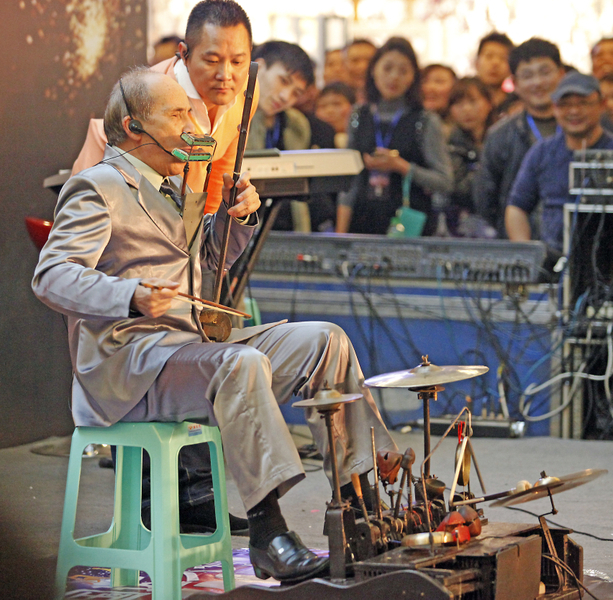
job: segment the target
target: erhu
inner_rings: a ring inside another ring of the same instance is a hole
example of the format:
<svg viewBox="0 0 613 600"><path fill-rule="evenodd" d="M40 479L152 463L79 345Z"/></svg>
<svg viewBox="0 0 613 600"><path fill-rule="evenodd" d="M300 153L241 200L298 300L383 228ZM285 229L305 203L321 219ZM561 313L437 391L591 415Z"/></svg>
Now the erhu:
<svg viewBox="0 0 613 600"><path fill-rule="evenodd" d="M242 164L246 143L251 110L258 68L258 62L251 62L249 70L247 87L245 93L245 100L240 127L236 157L233 174L233 180L234 184L231 190L227 207L230 208L234 206L237 193L236 185L241 173ZM213 309L211 310L203 310L200 315L200 321L203 329L208 338L213 341L222 342L226 340L230 334L232 326L228 313ZM213 297L215 303L220 303L221 291L225 270L225 266L230 230L232 219L228 218L225 223L218 261Z"/></svg>

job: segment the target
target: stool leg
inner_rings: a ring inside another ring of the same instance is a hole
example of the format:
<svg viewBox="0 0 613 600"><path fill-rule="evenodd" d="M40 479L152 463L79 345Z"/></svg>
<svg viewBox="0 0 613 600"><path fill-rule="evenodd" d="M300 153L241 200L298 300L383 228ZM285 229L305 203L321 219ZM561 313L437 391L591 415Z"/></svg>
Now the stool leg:
<svg viewBox="0 0 613 600"><path fill-rule="evenodd" d="M223 558L221 560L224 585L224 590L229 591L235 588L235 577L233 565L231 540L225 474L225 470L221 448L221 439L218 431L217 436L209 445L211 460L211 465L215 464L216 468L212 468L216 521L223 528L224 534L220 542L223 548Z"/></svg>
<svg viewBox="0 0 613 600"><path fill-rule="evenodd" d="M142 484L142 448L129 446L117 446L115 474L115 498L113 528L114 546L120 548L131 550L142 550L147 544L149 536L144 536L144 529L141 518ZM139 571L130 569L114 568L111 571L111 583L112 587L123 586L139 586Z"/></svg>
<svg viewBox="0 0 613 600"><path fill-rule="evenodd" d="M67 577L70 570L75 565L74 560L76 543L74 539L79 486L81 473L83 447L80 443L78 430L75 430L72 439L68 467L66 488L57 563L55 587L56 598L63 599L65 595Z"/></svg>
<svg viewBox="0 0 613 600"><path fill-rule="evenodd" d="M181 566L180 553L179 505L178 496L178 446L169 441L170 448L161 449L157 444L155 448L147 449L150 453L151 463L151 530L153 549L153 573L149 573L152 581L152 600L181 600L181 585L183 573Z"/></svg>

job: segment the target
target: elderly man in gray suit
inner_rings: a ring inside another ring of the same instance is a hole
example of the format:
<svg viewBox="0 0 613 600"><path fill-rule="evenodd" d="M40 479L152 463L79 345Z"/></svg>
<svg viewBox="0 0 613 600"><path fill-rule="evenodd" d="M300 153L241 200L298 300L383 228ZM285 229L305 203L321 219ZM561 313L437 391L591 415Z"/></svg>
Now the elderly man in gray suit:
<svg viewBox="0 0 613 600"><path fill-rule="evenodd" d="M241 254L257 222L258 195L246 174L238 180L236 205L202 217L193 234L186 235L187 224L167 185L179 192L183 165L170 151L184 145L179 135L192 130L189 101L183 89L168 76L142 69L127 74L113 89L105 114L105 127L109 142L102 162L70 179L60 194L53 229L40 257L33 281L34 292L44 303L68 316L70 349L73 366L73 415L76 425L107 426L119 421L178 421L203 418L219 425L229 469L237 485L248 516L251 560L258 576L296 582L323 572L327 560L311 553L285 524L277 499L306 475L278 406L296 393L309 398L327 381L342 392L364 392L365 400L347 406L337 414L335 424L339 433L338 456L343 490L347 495L352 471L364 477L372 465L369 431L374 426L379 449L395 449L369 392L362 389L362 374L352 346L342 329L327 323L278 323L234 331L225 343L210 342L201 327L196 308L174 300L178 292L198 294L203 278L216 269L225 219L234 218L226 268ZM326 434L318 414L306 415L321 452L327 454ZM227 200L233 181L228 174L224 175L223 197ZM154 284L162 289L149 289L141 283Z"/></svg>

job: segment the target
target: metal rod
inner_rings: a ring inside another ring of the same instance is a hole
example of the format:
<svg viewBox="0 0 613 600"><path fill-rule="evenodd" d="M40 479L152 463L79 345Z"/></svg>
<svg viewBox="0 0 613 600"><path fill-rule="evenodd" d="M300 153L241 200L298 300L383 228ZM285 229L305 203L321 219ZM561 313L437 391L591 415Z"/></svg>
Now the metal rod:
<svg viewBox="0 0 613 600"><path fill-rule="evenodd" d="M425 456L420 469L424 500L426 508L427 509L427 494L425 480L426 480L425 471L426 462L427 464L430 458L436 451L460 418L463 413L467 412L469 416L469 431L471 428L471 413L467 407L463 407L460 412L449 426L434 448L429 454ZM426 511L429 530L430 528L429 510Z"/></svg>
<svg viewBox="0 0 613 600"><path fill-rule="evenodd" d="M332 412L326 411L324 414L326 427L328 434L329 449L331 460L333 484L333 501L336 507L341 506L341 500L340 483L336 458L335 438L334 437L332 422Z"/></svg>
<svg viewBox="0 0 613 600"><path fill-rule="evenodd" d="M183 171L183 178L181 190L180 194L181 196L183 206L184 208L185 199L184 199L186 191L187 185L187 180L190 167L189 162L188 160L185 164Z"/></svg>
<svg viewBox="0 0 613 600"><path fill-rule="evenodd" d="M565 583L565 573L555 559L559 559L551 534L550 530L546 522L545 515L540 515L538 518L549 552L554 557L554 565L558 579L558 587L556 591L561 590ZM550 498L553 506L553 500L549 491ZM556 513L555 508L553 514Z"/></svg>
<svg viewBox="0 0 613 600"><path fill-rule="evenodd" d="M382 520L382 512L380 495L379 484L379 476L377 463L376 459L376 455L375 434L374 427L371 427L371 442L372 446L373 466L374 478L376 505L375 509L378 520Z"/></svg>
<svg viewBox="0 0 613 600"><path fill-rule="evenodd" d="M394 510L394 518L398 518L403 490L407 479L408 469L403 469L403 475L402 475L399 489Z"/></svg>
<svg viewBox="0 0 613 600"><path fill-rule="evenodd" d="M468 447L470 448L472 462L474 463L480 484L481 489L483 494L487 494L487 492L479 467L475 453L472 444L469 437Z"/></svg>
<svg viewBox="0 0 613 600"><path fill-rule="evenodd" d="M492 494L466 500L455 502L450 501L450 507L475 504L482 502L489 501L502 498L507 497L514 494L516 492L513 490L508 490L506 491Z"/></svg>
<svg viewBox="0 0 613 600"><path fill-rule="evenodd" d="M369 522L369 517L367 509L364 500L361 487L361 484L358 473L351 473L351 479L353 487L358 498L358 501L362 510L364 518L367 523Z"/></svg>
<svg viewBox="0 0 613 600"><path fill-rule="evenodd" d="M449 499L449 507L453 506L453 499L458 481L460 471L463 467L464 459L466 448L470 438L465 436L461 445L460 453L458 458L450 492Z"/></svg>
<svg viewBox="0 0 613 600"><path fill-rule="evenodd" d="M244 254L245 258L240 264L229 290L226 304L230 304L235 305L242 296L248 280L260 255L265 242L274 224L280 209L286 202L282 200L274 201L266 217L263 217L263 223L261 227L254 235L247 249Z"/></svg>
<svg viewBox="0 0 613 600"><path fill-rule="evenodd" d="M419 395L423 402L424 437L424 458L425 456L424 474L427 479L430 475L430 459L429 461L431 443L430 420L430 414L429 401L432 394L436 397L436 392L420 392Z"/></svg>
<svg viewBox="0 0 613 600"><path fill-rule="evenodd" d="M412 488L413 483L412 478L412 466L409 466L408 486L407 489L407 499L408 503L407 510L405 514L412 514L413 495ZM406 522L406 517L405 520Z"/></svg>
<svg viewBox="0 0 613 600"><path fill-rule="evenodd" d="M462 409L455 418L449 426L434 448L429 454L425 456L420 468L421 477L424 478L425 472L425 464L430 458L437 450L440 446L451 430L453 428L464 412L467 412L469 416L469 424L470 422L470 412L467 407L463 407Z"/></svg>
<svg viewBox="0 0 613 600"><path fill-rule="evenodd" d="M211 159L207 165L206 174L205 180L203 186L203 193L208 193L208 186L211 173L212 169L212 165L213 157L217 147L217 141L215 141L215 142L212 153ZM205 202L205 209L206 207L206 200Z"/></svg>

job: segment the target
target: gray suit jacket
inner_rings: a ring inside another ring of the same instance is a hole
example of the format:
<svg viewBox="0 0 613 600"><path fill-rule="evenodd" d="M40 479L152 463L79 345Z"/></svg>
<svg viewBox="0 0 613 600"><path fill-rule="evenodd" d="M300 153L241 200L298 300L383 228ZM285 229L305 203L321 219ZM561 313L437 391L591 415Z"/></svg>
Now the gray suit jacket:
<svg viewBox="0 0 613 600"><path fill-rule="evenodd" d="M130 314L130 301L139 282L142 278L157 277L180 282L180 291L200 296L203 276L216 269L220 243L227 214L223 204L217 214L204 217L189 248L182 219L162 195L124 158L107 145L105 161L72 177L63 188L58 201L54 224L47 243L41 252L32 284L34 292L44 303L68 316L69 343L73 370L73 417L76 425L109 425L121 419L141 400L173 353L185 344L209 342L199 323L197 308L175 300L167 313L157 319ZM253 227L234 222L227 257L227 268L235 261L252 235ZM268 326L234 330L230 341L245 340Z"/></svg>

